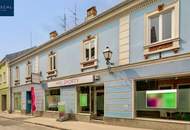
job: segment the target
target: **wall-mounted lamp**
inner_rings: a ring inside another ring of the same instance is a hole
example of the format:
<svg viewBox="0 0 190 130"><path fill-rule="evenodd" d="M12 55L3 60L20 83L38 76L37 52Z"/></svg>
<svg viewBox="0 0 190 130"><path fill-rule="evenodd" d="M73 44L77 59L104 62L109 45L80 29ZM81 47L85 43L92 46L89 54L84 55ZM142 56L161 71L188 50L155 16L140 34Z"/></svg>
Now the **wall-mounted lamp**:
<svg viewBox="0 0 190 130"><path fill-rule="evenodd" d="M106 61L106 63L110 72L111 72L111 66L115 64L111 62L110 61L112 56L112 52L108 46L107 46L105 50L103 52L104 57Z"/></svg>

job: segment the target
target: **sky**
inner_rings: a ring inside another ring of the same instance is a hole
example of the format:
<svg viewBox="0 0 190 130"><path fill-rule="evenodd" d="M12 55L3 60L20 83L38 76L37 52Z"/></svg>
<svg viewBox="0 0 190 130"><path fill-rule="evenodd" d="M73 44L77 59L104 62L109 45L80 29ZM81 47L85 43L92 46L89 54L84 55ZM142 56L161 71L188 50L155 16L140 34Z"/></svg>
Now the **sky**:
<svg viewBox="0 0 190 130"><path fill-rule="evenodd" d="M86 15L86 11L89 7L96 6L98 14L110 8L124 0L14 0L14 13L15 13L13 17L6 17L0 16L0 59L2 59L5 55L22 50L28 48L32 46L38 46L48 41L50 32L56 30L60 34L64 32L64 28L60 25L64 22L62 20L65 13L67 20L67 30L71 29L74 25L74 17L72 13L76 5L77 19L78 17L77 23L85 22L84 21Z"/></svg>

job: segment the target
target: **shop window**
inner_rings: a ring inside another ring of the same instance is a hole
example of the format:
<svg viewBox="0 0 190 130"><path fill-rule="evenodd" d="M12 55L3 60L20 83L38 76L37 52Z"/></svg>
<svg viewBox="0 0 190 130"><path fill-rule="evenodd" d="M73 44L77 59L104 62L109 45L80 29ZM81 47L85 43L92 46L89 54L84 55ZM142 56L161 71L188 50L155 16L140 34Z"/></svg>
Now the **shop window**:
<svg viewBox="0 0 190 130"><path fill-rule="evenodd" d="M58 102L60 102L60 89L55 89L53 90L47 90L46 93L46 110L49 111L58 111Z"/></svg>
<svg viewBox="0 0 190 130"><path fill-rule="evenodd" d="M169 120L173 120L190 121L190 78L180 78L176 79L174 78L168 78L166 79L142 80L136 81L136 90L135 99L136 117L147 118L164 119ZM158 84L166 84L161 86ZM171 85L169 84L166 83L171 83Z"/></svg>
<svg viewBox="0 0 190 130"><path fill-rule="evenodd" d="M48 77L46 78L56 77L57 76L56 63L56 53L52 51L51 51L48 57L48 70L47 74L48 72Z"/></svg>
<svg viewBox="0 0 190 130"><path fill-rule="evenodd" d="M88 38L84 40L81 44L81 69L90 68L88 67L93 67L97 66L97 36L91 36L91 35L87 37Z"/></svg>
<svg viewBox="0 0 190 130"><path fill-rule="evenodd" d="M21 109L21 93L19 91L18 93L14 93L14 110L16 110L20 111Z"/></svg>

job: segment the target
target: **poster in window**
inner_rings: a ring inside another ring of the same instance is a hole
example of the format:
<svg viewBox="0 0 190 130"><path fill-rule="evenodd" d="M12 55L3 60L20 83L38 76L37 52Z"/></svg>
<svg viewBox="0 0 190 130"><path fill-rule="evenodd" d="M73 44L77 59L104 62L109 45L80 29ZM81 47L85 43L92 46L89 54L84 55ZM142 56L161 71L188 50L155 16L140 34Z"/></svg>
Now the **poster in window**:
<svg viewBox="0 0 190 130"><path fill-rule="evenodd" d="M82 107L86 107L87 105L87 94L80 94L80 106Z"/></svg>

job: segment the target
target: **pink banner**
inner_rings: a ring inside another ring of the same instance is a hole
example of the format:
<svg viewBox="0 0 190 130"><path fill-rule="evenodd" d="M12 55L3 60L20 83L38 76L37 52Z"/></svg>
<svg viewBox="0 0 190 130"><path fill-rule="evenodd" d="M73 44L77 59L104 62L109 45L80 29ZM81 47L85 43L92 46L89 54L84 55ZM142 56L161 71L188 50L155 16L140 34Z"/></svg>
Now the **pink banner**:
<svg viewBox="0 0 190 130"><path fill-rule="evenodd" d="M36 111L36 106L35 93L34 87L31 87L31 105L32 109L31 107L33 113L34 112Z"/></svg>

